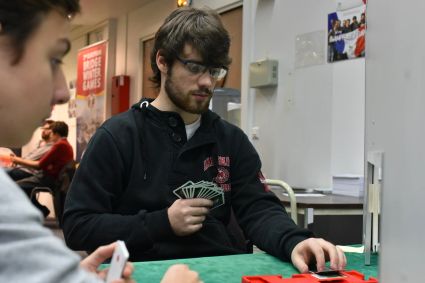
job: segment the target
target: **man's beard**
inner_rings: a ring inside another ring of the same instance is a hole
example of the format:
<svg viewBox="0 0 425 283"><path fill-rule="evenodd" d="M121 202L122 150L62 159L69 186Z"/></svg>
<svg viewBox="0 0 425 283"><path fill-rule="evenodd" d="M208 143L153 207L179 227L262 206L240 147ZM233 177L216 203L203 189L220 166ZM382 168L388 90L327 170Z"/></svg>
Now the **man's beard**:
<svg viewBox="0 0 425 283"><path fill-rule="evenodd" d="M212 91L206 88L198 90L211 96L203 102L197 102L196 100L191 105L192 95L193 90L186 94L180 92L175 90L174 82L172 80L170 73L165 80L165 90L169 98L175 106L186 112L193 114L201 114L207 111L208 109L211 98Z"/></svg>

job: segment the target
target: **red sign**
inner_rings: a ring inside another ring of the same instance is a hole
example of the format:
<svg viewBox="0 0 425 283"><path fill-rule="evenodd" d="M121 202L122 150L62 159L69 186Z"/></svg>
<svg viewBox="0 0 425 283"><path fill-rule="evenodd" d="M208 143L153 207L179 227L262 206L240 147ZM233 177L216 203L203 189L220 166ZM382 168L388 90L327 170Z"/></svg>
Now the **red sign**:
<svg viewBox="0 0 425 283"><path fill-rule="evenodd" d="M86 97L90 95L94 95L96 96L104 94L105 84L106 55L107 46L107 42L103 42L80 50L77 57L77 70L76 93L77 97L80 96Z"/></svg>

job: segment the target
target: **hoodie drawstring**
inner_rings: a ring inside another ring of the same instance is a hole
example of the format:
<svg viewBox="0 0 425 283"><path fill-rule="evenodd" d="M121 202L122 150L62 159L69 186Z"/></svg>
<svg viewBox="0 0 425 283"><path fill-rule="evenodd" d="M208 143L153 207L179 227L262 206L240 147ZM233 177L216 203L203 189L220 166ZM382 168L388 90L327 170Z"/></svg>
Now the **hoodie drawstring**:
<svg viewBox="0 0 425 283"><path fill-rule="evenodd" d="M149 105L149 101L147 100L143 100L139 103L135 104L132 108L141 112L140 118L135 115L135 120L137 127L138 132L141 145L141 156L143 164L143 180L147 180L147 173L148 161L145 150L146 150L145 145L145 131L143 130L143 126L145 122L146 118L146 112L147 108Z"/></svg>

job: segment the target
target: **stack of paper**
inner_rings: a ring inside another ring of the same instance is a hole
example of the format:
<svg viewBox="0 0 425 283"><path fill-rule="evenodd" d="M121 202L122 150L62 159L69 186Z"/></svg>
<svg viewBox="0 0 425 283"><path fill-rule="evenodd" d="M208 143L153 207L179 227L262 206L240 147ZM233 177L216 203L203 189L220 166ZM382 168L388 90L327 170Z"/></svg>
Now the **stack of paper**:
<svg viewBox="0 0 425 283"><path fill-rule="evenodd" d="M362 197L364 193L364 178L362 175L358 175L346 174L347 175L343 175L333 176L333 186L332 193L335 194L353 196L358 197Z"/></svg>

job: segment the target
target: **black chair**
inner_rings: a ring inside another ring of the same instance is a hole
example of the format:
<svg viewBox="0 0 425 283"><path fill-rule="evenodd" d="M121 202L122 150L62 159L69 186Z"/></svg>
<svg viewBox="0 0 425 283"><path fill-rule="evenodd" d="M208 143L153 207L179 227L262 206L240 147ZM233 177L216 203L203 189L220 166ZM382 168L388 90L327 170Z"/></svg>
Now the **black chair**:
<svg viewBox="0 0 425 283"><path fill-rule="evenodd" d="M37 197L38 193L43 192L47 192L51 194L53 199L53 204L56 217L57 224L62 228L62 219L64 208L64 204L67 193L73 177L75 173L77 163L73 160L65 165L61 170L56 181L55 182L54 186L50 187L36 187L32 190L31 195L31 199Z"/></svg>

